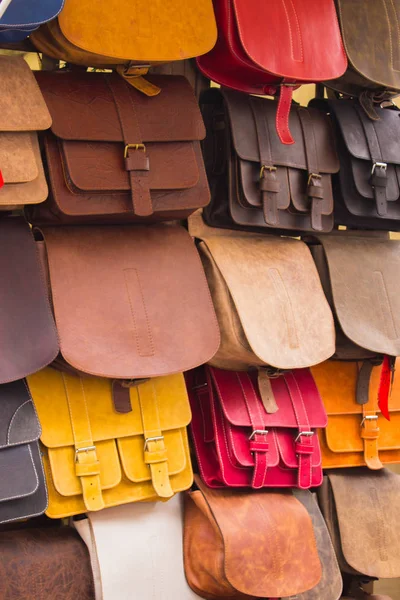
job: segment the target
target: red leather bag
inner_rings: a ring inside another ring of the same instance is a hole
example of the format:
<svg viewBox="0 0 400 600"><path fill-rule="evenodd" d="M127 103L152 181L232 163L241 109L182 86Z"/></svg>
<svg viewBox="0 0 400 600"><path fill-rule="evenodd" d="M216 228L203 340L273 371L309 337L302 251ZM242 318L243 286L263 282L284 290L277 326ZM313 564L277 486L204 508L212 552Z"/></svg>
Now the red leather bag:
<svg viewBox="0 0 400 600"><path fill-rule="evenodd" d="M322 401L310 371L306 369L288 371L268 380L270 386L269 395L264 388L262 398L257 383L257 373L234 372L208 367L202 367L187 374L186 379L192 411L191 429L201 477L208 486L214 488L227 487L251 487L257 489L265 487L297 487L303 489L322 485L321 453L315 428L327 427L327 417Z"/></svg>
<svg viewBox="0 0 400 600"><path fill-rule="evenodd" d="M295 143L289 131L288 120L293 88L302 83L319 82L327 78L334 79L342 75L347 69L347 58L342 42L334 0L214 0L214 7L218 28L218 40L213 50L197 59L198 66L204 75L221 85L252 94L265 95L275 95L280 87L280 98L276 122L277 130L282 143L289 144Z"/></svg>

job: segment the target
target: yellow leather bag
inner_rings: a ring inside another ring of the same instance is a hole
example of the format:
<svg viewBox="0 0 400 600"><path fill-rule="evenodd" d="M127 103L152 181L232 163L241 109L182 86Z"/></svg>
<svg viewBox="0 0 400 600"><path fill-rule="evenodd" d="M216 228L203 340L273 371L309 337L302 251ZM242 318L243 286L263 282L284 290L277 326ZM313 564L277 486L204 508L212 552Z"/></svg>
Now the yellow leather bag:
<svg viewBox="0 0 400 600"><path fill-rule="evenodd" d="M328 415L328 424L325 430L319 430L320 443L322 456L322 465L324 469L346 467L366 466L374 470L382 469L384 463L400 463L400 359L396 360L397 371L389 400L390 422L383 417L378 406L378 393L381 371L381 366L374 366L370 361L358 362L350 362L328 361L314 367L311 371L320 393Z"/></svg>
<svg viewBox="0 0 400 600"><path fill-rule="evenodd" d="M42 429L43 458L49 494L48 517L60 518L130 502L145 500L169 499L174 493L190 488L193 479L186 428L191 416L183 374L140 381L123 389L118 381L119 397L113 392L113 381L101 378L78 376L47 368L27 378L29 388L37 410Z"/></svg>

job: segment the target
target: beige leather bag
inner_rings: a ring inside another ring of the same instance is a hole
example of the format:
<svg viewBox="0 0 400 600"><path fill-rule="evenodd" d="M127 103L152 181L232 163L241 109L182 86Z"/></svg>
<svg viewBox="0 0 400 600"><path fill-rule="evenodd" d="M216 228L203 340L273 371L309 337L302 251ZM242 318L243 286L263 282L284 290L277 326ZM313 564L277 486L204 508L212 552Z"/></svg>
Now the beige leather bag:
<svg viewBox="0 0 400 600"><path fill-rule="evenodd" d="M8 210L17 208L27 204L33 204L42 202L47 198L48 190L44 173L36 131L48 129L51 125L51 117L36 81L31 70L22 57L15 57L3 56L0 61L0 182L4 181L4 185L0 189L0 210Z"/></svg>

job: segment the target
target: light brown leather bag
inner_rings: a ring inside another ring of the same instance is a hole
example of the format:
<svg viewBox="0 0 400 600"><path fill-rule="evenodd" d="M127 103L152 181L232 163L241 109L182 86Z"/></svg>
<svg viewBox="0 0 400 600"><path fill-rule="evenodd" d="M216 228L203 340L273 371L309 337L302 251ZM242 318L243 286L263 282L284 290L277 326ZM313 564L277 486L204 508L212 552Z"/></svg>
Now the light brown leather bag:
<svg viewBox="0 0 400 600"><path fill-rule="evenodd" d="M51 124L51 117L31 70L22 57L1 56L0 62L0 210L8 210L17 208L27 204L33 204L42 202L47 198L48 190L44 173L36 131L48 129Z"/></svg>
<svg viewBox="0 0 400 600"><path fill-rule="evenodd" d="M365 469L352 469L345 472L334 472L325 478L323 485L318 491L320 505L329 530L341 570L352 575L361 575L365 578L396 578L400 576L400 556L399 552L400 524L398 513L400 490L400 476L385 469L373 473Z"/></svg>

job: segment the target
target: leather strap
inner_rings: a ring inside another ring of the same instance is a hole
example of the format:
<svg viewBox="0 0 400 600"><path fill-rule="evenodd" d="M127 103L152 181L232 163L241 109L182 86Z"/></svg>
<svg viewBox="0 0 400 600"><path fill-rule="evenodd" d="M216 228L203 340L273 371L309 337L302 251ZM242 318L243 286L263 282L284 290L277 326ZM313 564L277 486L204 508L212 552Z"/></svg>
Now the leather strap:
<svg viewBox="0 0 400 600"><path fill-rule="evenodd" d="M370 381L373 369L375 365L370 361L367 360L363 362L358 374L356 394L356 403L362 406L368 403L369 399L369 391Z"/></svg>
<svg viewBox="0 0 400 600"><path fill-rule="evenodd" d="M169 498L173 496L173 492L169 477L168 460L167 451L163 434L161 429L156 392L152 380L137 387L142 419L144 439L144 461L149 466L151 474L153 487L160 498Z"/></svg>
<svg viewBox="0 0 400 600"><path fill-rule="evenodd" d="M296 380L291 372L288 372L283 375L292 403L298 427L298 435L295 441L295 450L299 460L298 481L298 487L301 489L310 489L312 481L312 458L314 450L314 437L315 433L311 431L305 403L299 387Z"/></svg>
<svg viewBox="0 0 400 600"><path fill-rule="evenodd" d="M256 128L259 151L261 169L260 170L260 187L264 218L267 225L275 226L279 225L278 199L277 195L280 190L280 184L276 176L277 169L273 164L272 152L270 135L267 121L263 113L262 107L257 99L250 97L250 105L252 110Z"/></svg>
<svg viewBox="0 0 400 600"><path fill-rule="evenodd" d="M289 118L293 94L293 86L289 84L284 84L280 86L280 92L276 117L276 127L278 135L282 143L286 145L294 144L294 140L291 135L289 127Z"/></svg>
<svg viewBox="0 0 400 600"><path fill-rule="evenodd" d="M82 487L83 500L88 511L96 511L105 508L102 493L100 477L100 466L93 440L83 384L81 377L68 378L62 373L66 394L70 416L75 448L75 472L77 477L79 477Z"/></svg>
<svg viewBox="0 0 400 600"><path fill-rule="evenodd" d="M380 429L377 425L378 421L377 411L369 409L368 404L362 405L363 413L363 417L361 425L361 437L364 443L364 459L367 466L372 470L379 470L383 468L383 464L379 458L379 447L378 443L379 439L379 433Z"/></svg>
<svg viewBox="0 0 400 600"><path fill-rule="evenodd" d="M119 413L124 414L131 412L132 410L129 385L123 380L114 380L112 383L112 394L113 402L115 410Z"/></svg>
<svg viewBox="0 0 400 600"><path fill-rule="evenodd" d="M134 105L127 85L123 78L116 75L113 77L106 77L105 80L114 98L119 118L125 146L125 167L130 176L131 194L134 213L138 216L149 216L153 214L153 209L149 184L149 160L144 146Z"/></svg>
<svg viewBox="0 0 400 600"><path fill-rule="evenodd" d="M313 125L310 113L305 108L299 108L298 113L303 133L308 173L307 192L308 197L311 198L311 225L313 230L318 231L323 231L322 216L322 208L324 193L319 167L318 155Z"/></svg>
<svg viewBox="0 0 400 600"><path fill-rule="evenodd" d="M258 374L258 384L259 390L261 397L262 402L265 409L268 414L273 414L277 412L278 408L272 387L270 378L267 373L265 369L259 369Z"/></svg>

